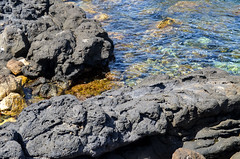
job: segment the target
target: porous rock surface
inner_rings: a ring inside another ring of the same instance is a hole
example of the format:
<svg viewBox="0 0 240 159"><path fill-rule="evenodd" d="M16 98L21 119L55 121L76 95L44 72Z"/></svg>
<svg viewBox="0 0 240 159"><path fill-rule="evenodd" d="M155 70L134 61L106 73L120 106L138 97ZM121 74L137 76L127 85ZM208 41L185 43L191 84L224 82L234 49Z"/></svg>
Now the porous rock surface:
<svg viewBox="0 0 240 159"><path fill-rule="evenodd" d="M0 48L1 55L0 60L0 72L5 75L10 73L6 67L6 62L13 58L26 58L30 63L30 64L22 68L22 73L26 76L33 78L42 77L55 80L71 80L78 77L88 70L96 68L103 68L107 67L109 62L114 58L113 51L113 43L106 32L102 28L99 22L87 19L84 11L77 6L70 4L63 3L61 0L2 0L0 3Z"/></svg>
<svg viewBox="0 0 240 159"><path fill-rule="evenodd" d="M21 148L16 146L11 150L18 153L9 152L10 157L21 157L24 151L25 157L50 158L73 158L128 159L160 159L171 158L172 153L179 147L187 148L195 151L203 155L207 158L229 158L235 153L240 151L239 123L240 95L240 76L232 76L222 70L207 68L176 79L172 79L166 76L156 76L148 78L136 87L124 87L117 90L108 91L98 96L90 98L84 101L78 101L75 96L67 95L56 97L33 104L23 110L16 123L6 124L1 127L0 134L4 131L13 132L19 134L21 141L11 137L3 142L18 142ZM5 151L0 151L0 157L3 156ZM4 143L0 148L0 150L4 149Z"/></svg>

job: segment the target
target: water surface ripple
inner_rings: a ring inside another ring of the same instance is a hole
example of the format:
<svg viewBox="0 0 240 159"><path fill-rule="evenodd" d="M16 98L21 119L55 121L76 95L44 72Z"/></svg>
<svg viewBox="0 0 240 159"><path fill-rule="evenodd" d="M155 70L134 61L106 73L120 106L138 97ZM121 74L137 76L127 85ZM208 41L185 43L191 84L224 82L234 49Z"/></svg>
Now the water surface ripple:
<svg viewBox="0 0 240 159"><path fill-rule="evenodd" d="M101 22L103 26L113 40L115 45L115 51L116 61L110 65L112 71L119 75L124 82L131 85L135 84L144 77L156 74L167 74L172 76L176 76L188 73L194 70L209 66L221 68L233 74L240 75L240 2L239 0L199 0L184 2L176 0L87 0L81 1L81 0L76 3L85 10L89 18L99 17L105 13L108 17ZM172 19L175 23L170 23L166 26L161 28L157 28L157 24L164 19Z"/></svg>

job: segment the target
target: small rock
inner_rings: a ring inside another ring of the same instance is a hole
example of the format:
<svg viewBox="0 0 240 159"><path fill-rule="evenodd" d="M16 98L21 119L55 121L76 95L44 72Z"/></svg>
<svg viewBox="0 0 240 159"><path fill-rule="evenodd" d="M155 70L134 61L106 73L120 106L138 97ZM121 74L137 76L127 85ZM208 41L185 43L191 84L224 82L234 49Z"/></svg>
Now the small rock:
<svg viewBox="0 0 240 159"><path fill-rule="evenodd" d="M20 85L21 81L22 80L17 79L15 76L11 75L5 76L1 75L0 78L0 100L1 100L5 97L11 92L21 92L22 90L21 83Z"/></svg>
<svg viewBox="0 0 240 159"><path fill-rule="evenodd" d="M104 21L110 18L109 17L108 15L104 13L100 13L100 14L94 16L94 19L101 21Z"/></svg>
<svg viewBox="0 0 240 159"><path fill-rule="evenodd" d="M230 159L240 159L240 152L238 152L234 154Z"/></svg>
<svg viewBox="0 0 240 159"><path fill-rule="evenodd" d="M27 105L24 98L19 94L17 93L10 93L8 96L3 99L0 103L0 110L3 111L2 114L13 116L15 116L19 114L22 110L22 109L26 107Z"/></svg>
<svg viewBox="0 0 240 159"><path fill-rule="evenodd" d="M21 70L24 65L22 62L12 59L7 62L7 67L10 71L11 69L11 71L14 75L18 75L21 74L22 71Z"/></svg>
<svg viewBox="0 0 240 159"><path fill-rule="evenodd" d="M189 149L181 148L177 149L174 153L173 152L172 159L205 159L205 157L198 153Z"/></svg>
<svg viewBox="0 0 240 159"><path fill-rule="evenodd" d="M17 60L20 62L21 62L26 66L30 64L27 60L23 58L24 59Z"/></svg>
<svg viewBox="0 0 240 159"><path fill-rule="evenodd" d="M158 23L157 26L157 28L161 29L166 27L171 26L175 24L182 24L180 22L176 22L178 21L176 20L168 17Z"/></svg>

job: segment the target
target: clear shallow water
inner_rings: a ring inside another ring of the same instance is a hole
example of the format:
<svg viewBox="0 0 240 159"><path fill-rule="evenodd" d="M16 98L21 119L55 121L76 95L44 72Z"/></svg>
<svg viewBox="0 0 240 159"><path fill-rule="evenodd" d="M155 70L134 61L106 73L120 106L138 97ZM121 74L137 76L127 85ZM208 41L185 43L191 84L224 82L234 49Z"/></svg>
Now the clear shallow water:
<svg viewBox="0 0 240 159"><path fill-rule="evenodd" d="M107 14L109 18L101 22L103 26L113 40L115 45L115 51L116 61L110 65L111 70L117 74L127 84L134 84L144 77L155 74L168 74L172 76L176 76L188 73L194 70L209 66L216 67L224 69L233 74L240 75L240 0L196 0L189 3L180 4L178 0L90 0L79 1L75 2L86 11L89 18L94 18L102 13ZM174 19L175 23L160 29L156 27L158 23L168 17Z"/></svg>

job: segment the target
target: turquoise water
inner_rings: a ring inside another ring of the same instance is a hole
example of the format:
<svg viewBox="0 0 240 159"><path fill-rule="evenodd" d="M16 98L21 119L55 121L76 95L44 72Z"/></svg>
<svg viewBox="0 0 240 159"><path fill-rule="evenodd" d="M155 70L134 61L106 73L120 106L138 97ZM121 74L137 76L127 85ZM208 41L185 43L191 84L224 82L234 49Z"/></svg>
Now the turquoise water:
<svg viewBox="0 0 240 159"><path fill-rule="evenodd" d="M175 0L87 0L75 2L86 11L89 18L93 18L102 14L108 15L108 19L106 19L101 22L103 26L113 40L115 45L115 51L116 61L110 64L111 71L116 73L124 83L131 85L135 84L144 77L156 74L168 74L172 76L176 76L189 73L194 70L200 69L208 66L221 68L233 74L240 75L240 0L217 0L182 2ZM161 28L157 28L157 24L168 17L173 19L174 23Z"/></svg>

